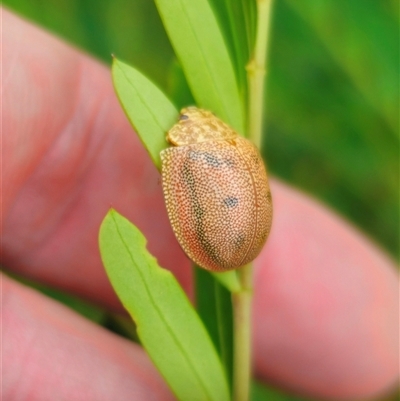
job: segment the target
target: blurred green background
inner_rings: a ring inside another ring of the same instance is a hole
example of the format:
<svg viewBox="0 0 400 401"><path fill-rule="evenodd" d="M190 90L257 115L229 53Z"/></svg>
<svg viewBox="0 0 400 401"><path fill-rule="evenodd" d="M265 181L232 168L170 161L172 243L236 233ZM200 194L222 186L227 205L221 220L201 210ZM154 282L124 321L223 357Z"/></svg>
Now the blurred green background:
<svg viewBox="0 0 400 401"><path fill-rule="evenodd" d="M399 46L399 0L276 0L274 6L268 68L263 151L270 170L273 174L315 196L355 224L396 259L400 260L399 247ZM3 4L43 26L106 63L110 65L112 53L142 70L168 93L174 92L174 73L176 66L174 55L152 0L4 0ZM294 400L287 395L267 395L260 386L255 391L257 400L271 399Z"/></svg>

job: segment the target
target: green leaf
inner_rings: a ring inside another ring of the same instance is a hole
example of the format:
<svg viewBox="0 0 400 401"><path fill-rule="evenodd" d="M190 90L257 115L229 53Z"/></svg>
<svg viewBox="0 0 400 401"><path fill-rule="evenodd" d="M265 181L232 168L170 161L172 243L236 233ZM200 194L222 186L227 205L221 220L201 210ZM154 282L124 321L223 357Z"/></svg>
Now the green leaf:
<svg viewBox="0 0 400 401"><path fill-rule="evenodd" d="M256 381L251 382L251 395L250 400L253 401L309 401L309 399L301 398L299 396L282 391L266 385Z"/></svg>
<svg viewBox="0 0 400 401"><path fill-rule="evenodd" d="M250 59L254 46L256 26L256 4L255 0L238 0L234 1L226 0L209 0L214 10L224 36L225 41L228 46L232 60L234 60L235 69L243 102L247 102L247 79L246 66Z"/></svg>
<svg viewBox="0 0 400 401"><path fill-rule="evenodd" d="M147 352L180 401L229 401L229 392L227 383L221 363L209 336L202 323L174 276L168 271L159 267L155 258L147 252L145 239L138 229L114 210L110 210L102 223L100 231L100 249L103 262L110 280L118 296L136 323L139 337Z"/></svg>
<svg viewBox="0 0 400 401"><path fill-rule="evenodd" d="M129 120L134 127L157 168L160 169L161 162L159 154L167 145L165 138L167 131L174 125L178 118L178 112L173 104L161 90L145 76L134 68L114 58L112 69L113 82L121 104Z"/></svg>
<svg viewBox="0 0 400 401"><path fill-rule="evenodd" d="M235 74L234 68L216 18L207 0L155 0L156 4L173 47L185 73L190 88L198 106L208 109L216 113L216 115L229 124L240 133L244 134L244 105L241 100Z"/></svg>
<svg viewBox="0 0 400 401"><path fill-rule="evenodd" d="M201 268L195 268L195 283L196 305L198 312L208 331L216 347L222 361L230 385L232 384L233 350L233 318L231 296L228 290L223 287L216 279L214 275L207 271Z"/></svg>
<svg viewBox="0 0 400 401"><path fill-rule="evenodd" d="M168 92L171 98L174 102L180 109L189 105L194 105L195 103L189 87L186 80L182 68L176 59L174 59L169 69L168 78Z"/></svg>
<svg viewBox="0 0 400 401"><path fill-rule="evenodd" d="M215 284L215 293L218 328L220 343L220 347L221 359L224 365L229 384L232 389L233 377L233 307L230 292L216 281Z"/></svg>
<svg viewBox="0 0 400 401"><path fill-rule="evenodd" d="M241 287L238 279L236 270L232 270L230 271L219 273L211 273L218 282L227 289L231 292L235 292L239 291Z"/></svg>

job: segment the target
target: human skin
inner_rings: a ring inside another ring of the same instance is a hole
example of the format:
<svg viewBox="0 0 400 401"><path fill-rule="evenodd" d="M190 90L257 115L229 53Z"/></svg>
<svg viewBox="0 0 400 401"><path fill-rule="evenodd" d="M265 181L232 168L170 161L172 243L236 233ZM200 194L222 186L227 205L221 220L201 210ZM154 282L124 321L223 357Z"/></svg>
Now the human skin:
<svg viewBox="0 0 400 401"><path fill-rule="evenodd" d="M173 271L184 288L192 296L191 265L177 244L169 225L163 201L159 175L126 119L113 91L109 69L96 61L3 9L2 14L3 89L2 120L2 264L6 270L79 295L115 311L123 310L102 268L97 243L99 226L109 207L113 207L139 227L148 239L150 251L158 258L160 265ZM310 198L276 180L271 181L274 204L274 220L269 242L255 262L255 292L253 308L254 352L254 367L257 378L320 399L371 399L393 388L398 380L398 300L399 288L395 264L375 245L347 223ZM19 400L170 400L174 398L141 348L87 321L65 307L3 275L2 281L3 367L3 395L8 401Z"/></svg>

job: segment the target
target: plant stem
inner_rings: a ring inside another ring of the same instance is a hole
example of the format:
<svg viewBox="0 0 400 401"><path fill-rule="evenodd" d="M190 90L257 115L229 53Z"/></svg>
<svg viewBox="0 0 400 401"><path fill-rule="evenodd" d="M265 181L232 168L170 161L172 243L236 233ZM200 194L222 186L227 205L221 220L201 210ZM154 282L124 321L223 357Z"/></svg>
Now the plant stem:
<svg viewBox="0 0 400 401"><path fill-rule="evenodd" d="M233 401L248 401L250 393L251 371L251 308L253 287L252 280L252 265L248 264L237 270L238 277L241 285L241 290L232 293L234 324L234 361L233 384ZM255 48L253 56L246 68L247 72L249 92L248 113L248 136L260 149L261 145L263 116L264 81L265 73L265 62L267 49L272 0L257 0L257 28Z"/></svg>
<svg viewBox="0 0 400 401"><path fill-rule="evenodd" d="M252 265L249 264L244 266L237 271L241 285L241 290L232 294L234 325L234 353L233 392L233 401L245 401L249 400L251 371L251 312L252 290Z"/></svg>
<svg viewBox="0 0 400 401"><path fill-rule="evenodd" d="M246 67L249 91L248 112L248 137L259 147L261 147L263 112L264 84L265 72L265 63L267 50L272 0L257 0L257 26L256 41L253 56Z"/></svg>

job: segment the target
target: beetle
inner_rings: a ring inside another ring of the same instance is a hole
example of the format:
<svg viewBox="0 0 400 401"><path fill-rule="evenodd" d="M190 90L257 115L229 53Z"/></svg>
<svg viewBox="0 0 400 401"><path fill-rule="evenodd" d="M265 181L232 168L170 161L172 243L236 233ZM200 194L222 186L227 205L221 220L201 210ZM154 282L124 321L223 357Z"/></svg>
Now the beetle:
<svg viewBox="0 0 400 401"><path fill-rule="evenodd" d="M165 202L171 226L179 243L185 252L197 265L211 271L222 272L238 268L252 261L260 252L269 234L272 220L272 201L268 181L267 172L258 149L249 141L239 136L235 131L209 111L190 106L181 110L179 121L168 131L167 140L172 146L161 151L160 155L162 163L162 184Z"/></svg>

